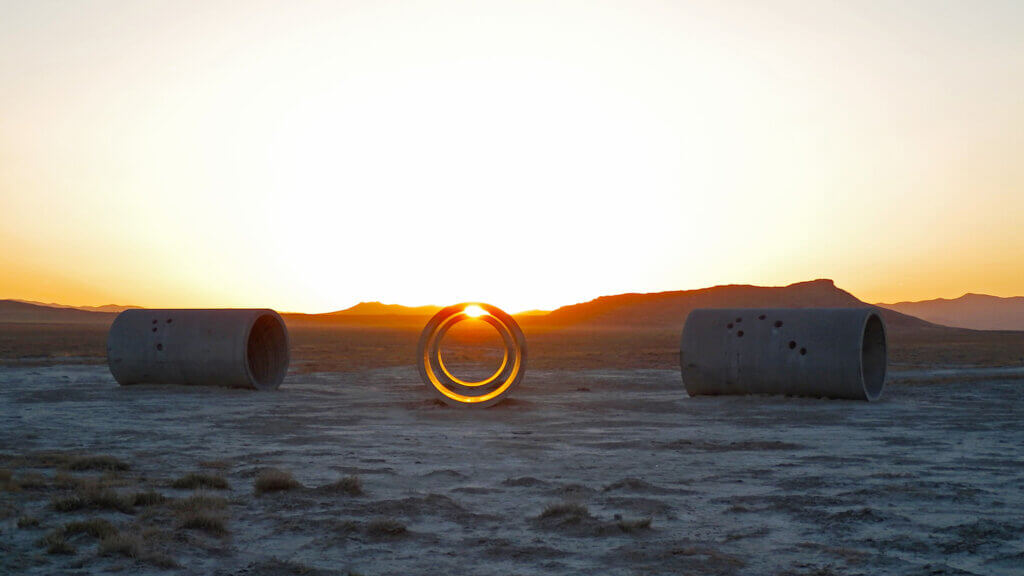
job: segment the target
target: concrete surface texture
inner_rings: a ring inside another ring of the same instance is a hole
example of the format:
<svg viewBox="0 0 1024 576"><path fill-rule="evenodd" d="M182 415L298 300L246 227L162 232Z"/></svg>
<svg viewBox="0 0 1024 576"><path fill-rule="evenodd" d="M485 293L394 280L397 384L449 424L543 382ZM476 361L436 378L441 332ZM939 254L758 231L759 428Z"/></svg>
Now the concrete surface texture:
<svg viewBox="0 0 1024 576"><path fill-rule="evenodd" d="M110 329L107 344L108 365L113 376L122 385L145 383L207 385L257 389L277 389L283 381L289 364L289 341L287 329L282 319L275 311L267 309L219 309L215 310L133 309L118 314Z"/></svg>
<svg viewBox="0 0 1024 576"><path fill-rule="evenodd" d="M867 400L875 400L880 397L885 380L887 355L885 324L880 315L872 308L818 309L697 309L690 312L683 330L680 349L680 363L683 381L690 396L704 395L769 394Z"/></svg>

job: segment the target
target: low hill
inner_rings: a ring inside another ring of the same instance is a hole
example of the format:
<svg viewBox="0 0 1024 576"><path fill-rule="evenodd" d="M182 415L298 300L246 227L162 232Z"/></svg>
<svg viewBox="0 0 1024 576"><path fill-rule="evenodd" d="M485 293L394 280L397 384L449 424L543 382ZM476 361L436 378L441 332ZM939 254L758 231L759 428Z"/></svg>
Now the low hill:
<svg viewBox="0 0 1024 576"><path fill-rule="evenodd" d="M111 304L96 306L74 306L55 303L47 303L35 301L12 299L12 301L35 305L44 307L64 309L72 309L96 312L108 312L117 313L129 309L138 309L142 307L138 306Z"/></svg>
<svg viewBox="0 0 1024 576"><path fill-rule="evenodd" d="M954 299L937 299L913 302L904 302L889 304L881 303L876 306L915 316L934 323L952 327L986 330L1024 330L1024 297L1011 297L1007 298L980 294L969 293Z"/></svg>
<svg viewBox="0 0 1024 576"><path fill-rule="evenodd" d="M431 316L437 313L442 307L430 305L411 307L395 304L386 304L376 301L371 302L361 302L351 307L346 309L328 313L326 315L336 316L343 315L376 316Z"/></svg>
<svg viewBox="0 0 1024 576"><path fill-rule="evenodd" d="M763 287L747 285L727 285L695 290L640 294L634 293L601 297L588 302L559 308L535 321L552 326L591 326L681 329L690 310L697 308L810 308L873 307L836 286L832 280L814 280L781 287ZM936 327L928 322L891 310L881 310L888 326L895 329L927 329Z"/></svg>
<svg viewBox="0 0 1024 576"><path fill-rule="evenodd" d="M13 300L0 300L0 322L49 324L56 323L110 323L116 315L114 313L80 310L76 308L68 308L34 304Z"/></svg>

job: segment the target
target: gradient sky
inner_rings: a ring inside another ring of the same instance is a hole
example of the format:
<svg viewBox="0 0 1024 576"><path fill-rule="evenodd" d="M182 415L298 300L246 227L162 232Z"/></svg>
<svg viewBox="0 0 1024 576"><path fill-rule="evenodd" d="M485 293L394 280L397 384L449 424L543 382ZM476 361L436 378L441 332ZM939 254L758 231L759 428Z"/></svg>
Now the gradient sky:
<svg viewBox="0 0 1024 576"><path fill-rule="evenodd" d="M6 2L0 3L0 296L75 304L117 303L150 306L263 306L292 311L326 312L366 300L416 304L481 300L514 310L557 306L619 292L687 289L727 283L780 284L826 276L869 302L958 296L968 291L1010 296L1024 291L1024 2L629 2L616 2Z"/></svg>

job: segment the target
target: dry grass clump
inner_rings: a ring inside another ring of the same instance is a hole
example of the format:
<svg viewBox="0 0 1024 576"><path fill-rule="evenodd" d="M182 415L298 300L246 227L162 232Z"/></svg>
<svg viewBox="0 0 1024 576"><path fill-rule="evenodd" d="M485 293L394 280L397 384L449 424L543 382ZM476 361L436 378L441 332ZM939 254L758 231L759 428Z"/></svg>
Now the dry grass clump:
<svg viewBox="0 0 1024 576"><path fill-rule="evenodd" d="M88 471L92 470L109 471L125 471L130 469L129 465L125 462L115 457L107 455L87 455L73 458L67 464L67 468L73 471Z"/></svg>
<svg viewBox="0 0 1024 576"><path fill-rule="evenodd" d="M100 518L87 519L89 520L69 522L59 529L64 536L70 536L78 534L86 534L95 538L103 539L118 534L117 528L107 520Z"/></svg>
<svg viewBox="0 0 1024 576"><path fill-rule="evenodd" d="M266 469L259 473L254 483L255 494L259 495L270 492L288 491L293 489L300 488L301 484L295 480L291 473L280 469Z"/></svg>
<svg viewBox="0 0 1024 576"><path fill-rule="evenodd" d="M161 494L154 491L150 490L145 492L137 492L132 495L132 505L140 507L146 507L161 504L167 500L167 498Z"/></svg>
<svg viewBox="0 0 1024 576"><path fill-rule="evenodd" d="M623 532L630 533L650 529L652 522L651 516L646 518L643 518L631 520L623 519L621 518L617 519L617 527Z"/></svg>
<svg viewBox="0 0 1024 576"><path fill-rule="evenodd" d="M20 529L36 528L39 527L40 523L39 519L34 517L26 516L22 516L17 519L17 527Z"/></svg>
<svg viewBox="0 0 1024 576"><path fill-rule="evenodd" d="M227 507L227 502L224 498L202 494L195 494L187 498L174 503L179 521L178 528L184 529L200 530L218 536L222 536L227 534L226 520L221 511Z"/></svg>
<svg viewBox="0 0 1024 576"><path fill-rule="evenodd" d="M67 555L74 554L76 550L66 539L60 531L54 531L49 533L37 542L41 547L45 547L47 554L56 555Z"/></svg>
<svg viewBox="0 0 1024 576"><path fill-rule="evenodd" d="M579 503L573 502L561 502L549 504L538 517L541 520L558 520L560 523L569 524L579 523L591 516L587 507Z"/></svg>
<svg viewBox="0 0 1024 576"><path fill-rule="evenodd" d="M358 476L351 475L342 478L332 483L322 487L321 489L330 492L346 494L352 496L356 496L364 494L361 481Z"/></svg>
<svg viewBox="0 0 1024 576"><path fill-rule="evenodd" d="M390 518L377 518L367 523L366 528L366 533L373 537L398 537L406 534L407 530L406 526L397 520Z"/></svg>
<svg viewBox="0 0 1024 576"><path fill-rule="evenodd" d="M200 510L196 511L189 511L181 514L180 519L179 528L199 530L218 536L226 535L228 532L225 519L221 514L207 511Z"/></svg>
<svg viewBox="0 0 1024 576"><path fill-rule="evenodd" d="M138 559L142 556L143 545L140 538L136 535L115 533L102 539L99 544L99 553L104 556L119 555L131 558Z"/></svg>
<svg viewBox="0 0 1024 576"><path fill-rule="evenodd" d="M200 488L219 489L229 489L229 484L222 476L204 473L190 473L173 481L171 487L178 489L196 489Z"/></svg>
<svg viewBox="0 0 1024 576"><path fill-rule="evenodd" d="M166 569L178 567L177 562L166 554L150 549L149 542L159 531L152 529L145 529L140 532L122 533L115 532L104 537L100 540L98 549L101 556L123 556Z"/></svg>
<svg viewBox="0 0 1024 576"><path fill-rule="evenodd" d="M0 491L16 492L20 491L20 486L13 479L13 472L9 469L0 469Z"/></svg>
<svg viewBox="0 0 1024 576"><path fill-rule="evenodd" d="M129 514L133 513L133 501L128 497L119 494L113 490L96 486L80 486L73 494L57 497L52 500L52 505L55 510L62 512L70 512L84 509L113 510Z"/></svg>

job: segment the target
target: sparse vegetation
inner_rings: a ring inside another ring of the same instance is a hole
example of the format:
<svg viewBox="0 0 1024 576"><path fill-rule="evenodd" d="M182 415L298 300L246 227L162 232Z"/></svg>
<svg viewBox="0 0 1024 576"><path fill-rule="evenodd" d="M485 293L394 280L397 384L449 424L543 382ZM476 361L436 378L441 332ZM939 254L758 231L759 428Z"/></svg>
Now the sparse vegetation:
<svg viewBox="0 0 1024 576"><path fill-rule="evenodd" d="M73 494L57 497L52 500L52 505L55 510L62 512L70 512L85 509L108 510L114 510L129 514L133 512L132 500L110 489L97 486L80 486Z"/></svg>
<svg viewBox="0 0 1024 576"><path fill-rule="evenodd" d="M129 465L125 462L115 457L107 455L87 455L73 458L68 462L67 467L73 471L88 471L92 470L111 471L125 471L130 469Z"/></svg>
<svg viewBox="0 0 1024 576"><path fill-rule="evenodd" d="M113 534L101 539L99 546L99 553L106 556L115 555L119 555L137 559L141 557L143 548L141 541L137 536L126 534Z"/></svg>
<svg viewBox="0 0 1024 576"><path fill-rule="evenodd" d="M79 534L87 534L95 538L103 539L118 534L117 528L107 520L100 518L94 518L86 520L70 522L64 525L60 530L64 536L69 536Z"/></svg>
<svg viewBox="0 0 1024 576"><path fill-rule="evenodd" d="M200 488L219 489L229 489L229 484L222 476L204 473L190 473L173 481L171 487L178 489L196 489Z"/></svg>
<svg viewBox="0 0 1024 576"><path fill-rule="evenodd" d="M364 494L361 481L358 476L351 475L342 478L337 481L322 487L323 490L355 496Z"/></svg>
<svg viewBox="0 0 1024 576"><path fill-rule="evenodd" d="M394 537L401 536L407 533L407 529L405 525L395 519L389 518L377 518L367 523L366 528L367 534L374 537Z"/></svg>
<svg viewBox="0 0 1024 576"><path fill-rule="evenodd" d="M160 493L151 490L144 492L138 492L132 495L132 505L140 507L145 507L157 505L164 502L168 499Z"/></svg>
<svg viewBox="0 0 1024 576"><path fill-rule="evenodd" d="M254 484L255 495L259 495L270 492L286 491L302 487L289 472L278 469L267 469L259 473Z"/></svg>
<svg viewBox="0 0 1024 576"><path fill-rule="evenodd" d="M181 521L179 527L183 529L191 529L200 530L214 535L221 536L227 534L226 522L223 516L219 514L203 510L191 510L180 514Z"/></svg>
<svg viewBox="0 0 1024 576"><path fill-rule="evenodd" d="M35 528L39 527L40 523L39 519L34 517L28 516L20 516L17 521L17 527L20 529L24 529Z"/></svg>
<svg viewBox="0 0 1024 576"><path fill-rule="evenodd" d="M561 502L548 505L539 516L539 520L554 519L558 520L562 523L578 523L591 516L587 507L579 503L573 502Z"/></svg>
<svg viewBox="0 0 1024 576"><path fill-rule="evenodd" d="M74 554L76 550L65 538L62 531L58 530L49 533L38 541L38 544L46 549L47 554L56 555L67 555Z"/></svg>
<svg viewBox="0 0 1024 576"><path fill-rule="evenodd" d="M650 529L652 522L652 518L650 517L638 519L630 520L619 518L617 521L617 525L620 530L627 533Z"/></svg>

